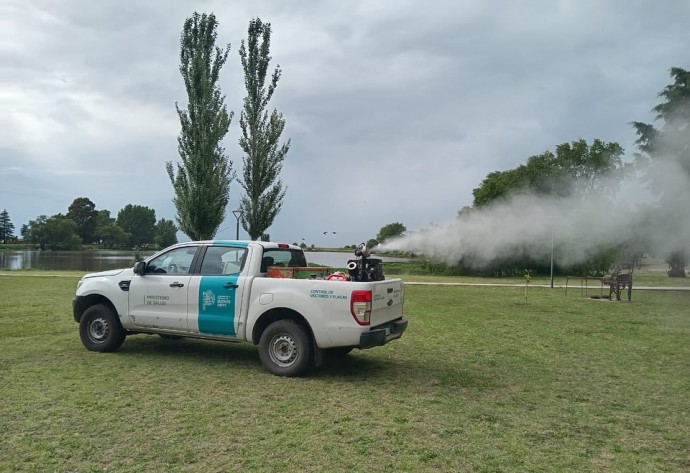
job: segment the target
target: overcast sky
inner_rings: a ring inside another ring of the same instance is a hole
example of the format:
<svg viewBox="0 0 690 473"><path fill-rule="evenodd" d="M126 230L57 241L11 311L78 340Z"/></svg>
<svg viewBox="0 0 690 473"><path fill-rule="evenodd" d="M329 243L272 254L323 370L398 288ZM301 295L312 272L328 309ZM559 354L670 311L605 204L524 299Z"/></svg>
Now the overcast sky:
<svg viewBox="0 0 690 473"><path fill-rule="evenodd" d="M652 122L657 93L670 83L670 67L690 68L690 1L650 1L625 0L463 1L220 1L0 0L0 209L6 208L18 232L20 226L41 214L65 213L75 197L85 196L114 216L128 203L153 207L158 218L175 219L171 185L165 170L165 161L178 162L177 143L179 124L174 102L186 108L187 100L179 70L179 38L184 20L195 11L217 14L219 43L232 45L220 82L229 110L236 112L224 145L239 175L243 158L238 143L240 105L245 94L238 50L252 17L272 23L272 66L279 64L284 71L271 104L287 119L284 137L292 140L281 178L288 187L284 207L269 231L273 240L333 246L359 243L375 236L382 225L398 221L411 230L451 221L460 207L472 204L472 192L489 172L517 167L531 156L576 139L616 141L626 149L627 160L632 160L635 136L629 121ZM220 238L235 238L235 221L231 210L237 207L241 188L235 181Z"/></svg>

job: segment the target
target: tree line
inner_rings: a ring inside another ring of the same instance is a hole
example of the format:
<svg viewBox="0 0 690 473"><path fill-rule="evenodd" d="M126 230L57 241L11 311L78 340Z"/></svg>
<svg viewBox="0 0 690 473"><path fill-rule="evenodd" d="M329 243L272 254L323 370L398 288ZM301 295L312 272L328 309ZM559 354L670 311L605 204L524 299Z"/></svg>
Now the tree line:
<svg viewBox="0 0 690 473"><path fill-rule="evenodd" d="M114 248L119 249L153 247L162 248L177 243L177 228L172 220L162 218L157 221L155 211L147 206L129 204L122 208L115 218L111 217L111 212L106 209L97 210L95 203L86 197L77 197L69 206L65 214L59 213L52 216L41 215L20 227L21 242L37 246L42 250L76 250L85 245L93 245L104 248ZM15 229L5 208L0 215L0 238L4 243L20 241L14 234Z"/></svg>

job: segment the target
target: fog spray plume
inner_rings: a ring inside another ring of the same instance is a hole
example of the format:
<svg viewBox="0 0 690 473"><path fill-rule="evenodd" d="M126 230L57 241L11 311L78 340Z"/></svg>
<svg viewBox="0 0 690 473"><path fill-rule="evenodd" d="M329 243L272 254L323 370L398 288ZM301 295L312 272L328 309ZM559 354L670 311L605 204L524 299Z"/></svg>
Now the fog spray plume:
<svg viewBox="0 0 690 473"><path fill-rule="evenodd" d="M674 250L690 247L690 212L687 207L690 200L690 180L674 160L655 166L655 172L662 174L668 187L665 195L674 195L673 199L664 199L663 206L651 201L642 205L629 203L630 199L621 193L611 199L594 196L582 198L557 198L523 194L482 207L461 213L455 221L447 225L430 227L386 242L376 247L376 251L400 251L420 254L455 265L460 262L469 267L482 268L494 261L520 257L542 260L550 254L553 245L557 248L555 258L559 266L569 266L583 262L605 248L634 239L645 244L646 249L663 258ZM644 183L632 182L629 186L638 193L644 193Z"/></svg>

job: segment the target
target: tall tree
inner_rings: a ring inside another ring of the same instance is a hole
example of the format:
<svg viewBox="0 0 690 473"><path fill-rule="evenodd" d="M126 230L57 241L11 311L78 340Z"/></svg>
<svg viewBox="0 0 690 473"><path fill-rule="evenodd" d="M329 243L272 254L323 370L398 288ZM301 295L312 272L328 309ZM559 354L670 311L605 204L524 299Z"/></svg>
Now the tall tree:
<svg viewBox="0 0 690 473"><path fill-rule="evenodd" d="M632 122L638 136L636 143L640 152L637 158L637 163L644 171L650 190L659 197L659 204L663 211L655 215L671 215L662 222L657 222L656 226L676 235L682 231L682 225L687 223L687 203L690 198L689 186L690 178L690 89L690 71L675 67L669 71L674 83L666 86L658 95L664 101L651 109L656 115L654 119L664 121L662 126L659 130L652 125L641 122ZM688 262L688 252L686 247L670 249L667 258L670 267L668 276L677 277L686 277L685 268ZM684 235L686 243L689 235Z"/></svg>
<svg viewBox="0 0 690 473"><path fill-rule="evenodd" d="M217 22L214 14L195 14L185 21L181 35L180 71L183 78L188 98L187 111L176 106L182 129L178 138L178 151L182 161L174 168L172 162L166 162L166 168L175 192L173 200L177 210L177 221L181 230L193 240L212 239L225 217L230 185L235 176L231 163L220 143L227 133L232 117L228 112L218 84L220 70L225 63L231 44L225 49L215 46L217 35Z"/></svg>
<svg viewBox="0 0 690 473"><path fill-rule="evenodd" d="M155 230L154 229L156 222L155 210L149 208L144 206L128 204L118 212L116 223L120 227L126 232L130 234L129 245L132 247L137 246L141 246L154 243Z"/></svg>
<svg viewBox="0 0 690 473"><path fill-rule="evenodd" d="M73 220L77 227L77 232L83 243L88 244L92 243L94 239L94 232L96 228L96 214L95 205L88 197L77 197L68 208L67 217Z"/></svg>
<svg viewBox="0 0 690 473"><path fill-rule="evenodd" d="M267 106L273 95L282 72L279 65L274 70L268 85L266 87L267 71L271 58L269 54L270 50L271 25L256 18L249 22L247 43L243 39L239 52L244 72L247 95L244 99L240 122L242 134L238 142L244 152L243 161L243 177L241 181L245 194L241 199L242 221L243 227L253 240L258 239L273 222L281 209L286 190L279 177L284 159L289 149L290 140L280 145L279 141L285 125L283 115L274 109L269 117Z"/></svg>
<svg viewBox="0 0 690 473"><path fill-rule="evenodd" d="M11 221L9 214L5 208L0 214L0 239L3 243L7 243L8 239L12 239L14 232L15 228Z"/></svg>

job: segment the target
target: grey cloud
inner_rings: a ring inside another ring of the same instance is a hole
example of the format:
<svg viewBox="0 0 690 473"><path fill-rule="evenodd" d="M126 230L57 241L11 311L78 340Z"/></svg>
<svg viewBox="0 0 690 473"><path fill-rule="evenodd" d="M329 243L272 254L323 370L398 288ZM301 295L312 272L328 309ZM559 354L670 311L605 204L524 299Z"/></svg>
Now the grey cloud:
<svg viewBox="0 0 690 473"><path fill-rule="evenodd" d="M218 42L233 46L221 79L229 108L239 114L244 91L237 52L250 18L257 16L273 24L272 57L284 72L272 104L287 118L286 137L293 138L282 178L289 187L286 204L270 233L286 240L317 239L327 227L338 227L338 245L372 238L383 224L398 220L412 229L454 218L456 209L471 202L471 191L489 171L514 167L530 156L581 137L618 141L631 152L634 137L628 121L647 117L657 93L668 81L667 68L682 65L689 42L686 23L690 7L684 2L670 2L662 7L643 1L482 2L282 2L146 2L77 0L58 2L14 2L0 23L0 108L13 111L0 118L0 168L36 163L57 169L124 172L95 182L64 177L46 183L65 210L73 198L83 194L114 212L128 202L155 206L159 217L173 218L171 188L163 167L165 161L177 160L175 103L187 104L178 69L178 40L183 21L195 10L216 13L220 23ZM47 212L39 200L7 209L17 223ZM224 145L239 171L241 164L236 117ZM239 185L233 184L230 207L236 204Z"/></svg>

